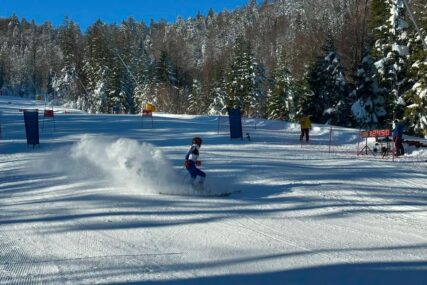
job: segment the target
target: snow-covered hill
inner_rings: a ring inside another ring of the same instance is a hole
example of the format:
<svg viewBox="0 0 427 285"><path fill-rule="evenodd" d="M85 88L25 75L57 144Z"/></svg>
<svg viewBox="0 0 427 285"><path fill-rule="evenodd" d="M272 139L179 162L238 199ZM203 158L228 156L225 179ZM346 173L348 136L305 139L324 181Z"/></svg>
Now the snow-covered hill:
<svg viewBox="0 0 427 285"><path fill-rule="evenodd" d="M55 131L51 119L40 120L40 146L26 147L22 108L45 108L43 103L8 97L0 97L1 124L0 161L0 284L280 284L427 284L427 152L423 149L407 148L407 156L396 158L356 154L364 144L358 140L358 130L316 125L312 130L310 144L299 144L299 125L287 122L244 119L244 134L249 133L251 140L229 140L226 118L161 114L154 115L154 126L135 115L92 115L69 109L55 108ZM240 191L227 197L200 197L185 184L186 173L182 165L185 153L195 135L203 137L200 159L207 174L207 188L214 192ZM160 195L160 192L174 194L184 193L188 196Z"/></svg>

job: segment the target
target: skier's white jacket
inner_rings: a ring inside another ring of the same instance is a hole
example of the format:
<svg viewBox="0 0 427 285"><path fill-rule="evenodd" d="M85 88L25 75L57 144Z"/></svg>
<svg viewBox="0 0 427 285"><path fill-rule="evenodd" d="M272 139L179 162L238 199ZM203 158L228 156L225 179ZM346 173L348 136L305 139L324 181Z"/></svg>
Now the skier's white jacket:
<svg viewBox="0 0 427 285"><path fill-rule="evenodd" d="M190 148L185 158L187 160L191 160L195 162L197 161L199 154L199 146L197 144L193 144Z"/></svg>

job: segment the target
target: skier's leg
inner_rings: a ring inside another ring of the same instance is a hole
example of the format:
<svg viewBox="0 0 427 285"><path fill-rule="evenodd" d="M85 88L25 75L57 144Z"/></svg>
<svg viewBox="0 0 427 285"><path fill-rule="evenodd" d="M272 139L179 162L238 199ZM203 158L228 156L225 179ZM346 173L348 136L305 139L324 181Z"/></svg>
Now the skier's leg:
<svg viewBox="0 0 427 285"><path fill-rule="evenodd" d="M202 176L198 176L199 178L198 183L200 184L204 184L205 179L206 178Z"/></svg>
<svg viewBox="0 0 427 285"><path fill-rule="evenodd" d="M400 140L399 147L399 153L400 155L404 155L404 149L403 144Z"/></svg>
<svg viewBox="0 0 427 285"><path fill-rule="evenodd" d="M187 169L190 174L190 175L193 180L196 179L196 178L198 174L198 170L196 166L195 167L195 162L193 161L189 161L189 165Z"/></svg>
<svg viewBox="0 0 427 285"><path fill-rule="evenodd" d="M201 170L197 168L196 171L197 169L197 175L198 175L205 178L206 177L206 173Z"/></svg>
<svg viewBox="0 0 427 285"><path fill-rule="evenodd" d="M309 129L306 129L306 140L308 143L309 139Z"/></svg>
<svg viewBox="0 0 427 285"><path fill-rule="evenodd" d="M403 155L404 155L405 151L404 152L403 140L401 137L399 141L400 147L400 154Z"/></svg>
<svg viewBox="0 0 427 285"><path fill-rule="evenodd" d="M400 137L398 137L400 136L396 137L395 142L396 156L399 156L404 154L404 151L402 141Z"/></svg>
<svg viewBox="0 0 427 285"><path fill-rule="evenodd" d="M197 175L196 182L199 184L203 184L206 177L206 174L201 170L197 168L196 167Z"/></svg>

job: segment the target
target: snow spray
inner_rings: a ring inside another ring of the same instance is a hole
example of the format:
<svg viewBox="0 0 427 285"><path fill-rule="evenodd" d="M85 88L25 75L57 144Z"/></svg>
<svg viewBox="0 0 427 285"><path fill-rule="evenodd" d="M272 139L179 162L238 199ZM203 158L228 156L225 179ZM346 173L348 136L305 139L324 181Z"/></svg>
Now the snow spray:
<svg viewBox="0 0 427 285"><path fill-rule="evenodd" d="M126 191L150 193L156 193L160 191L169 191L177 186L177 175L174 170L171 163L166 159L161 150L147 143L141 143L135 140L121 138L117 139L93 137L85 137L82 138L79 142L72 147L72 156L75 160L84 161L90 164L102 173L107 180L116 188L126 188Z"/></svg>

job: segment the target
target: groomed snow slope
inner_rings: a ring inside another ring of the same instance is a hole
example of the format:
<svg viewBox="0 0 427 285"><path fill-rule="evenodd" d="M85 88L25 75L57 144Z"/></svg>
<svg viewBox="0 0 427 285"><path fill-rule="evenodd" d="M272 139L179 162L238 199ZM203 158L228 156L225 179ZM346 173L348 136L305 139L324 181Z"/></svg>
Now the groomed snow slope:
<svg viewBox="0 0 427 285"><path fill-rule="evenodd" d="M0 120L2 131L0 143L0 284L311 284L427 284L427 154L423 149L407 149L409 154L395 160L369 155L357 156L358 130L333 128L332 145L329 152L330 126L316 125L312 130L310 144L299 144L299 125L275 121L244 120L244 133L249 132L252 140L229 140L225 118L210 117L154 114L154 129L148 120L141 129L141 117L134 115L94 115L56 107L54 132L52 120L40 118L40 146L26 147L22 108L45 108L33 101L0 97ZM208 175L207 187L211 192L240 191L227 197L201 197L185 184L186 173L182 166L184 156L194 135L204 138L200 158ZM158 193L184 194L188 196L162 195Z"/></svg>

